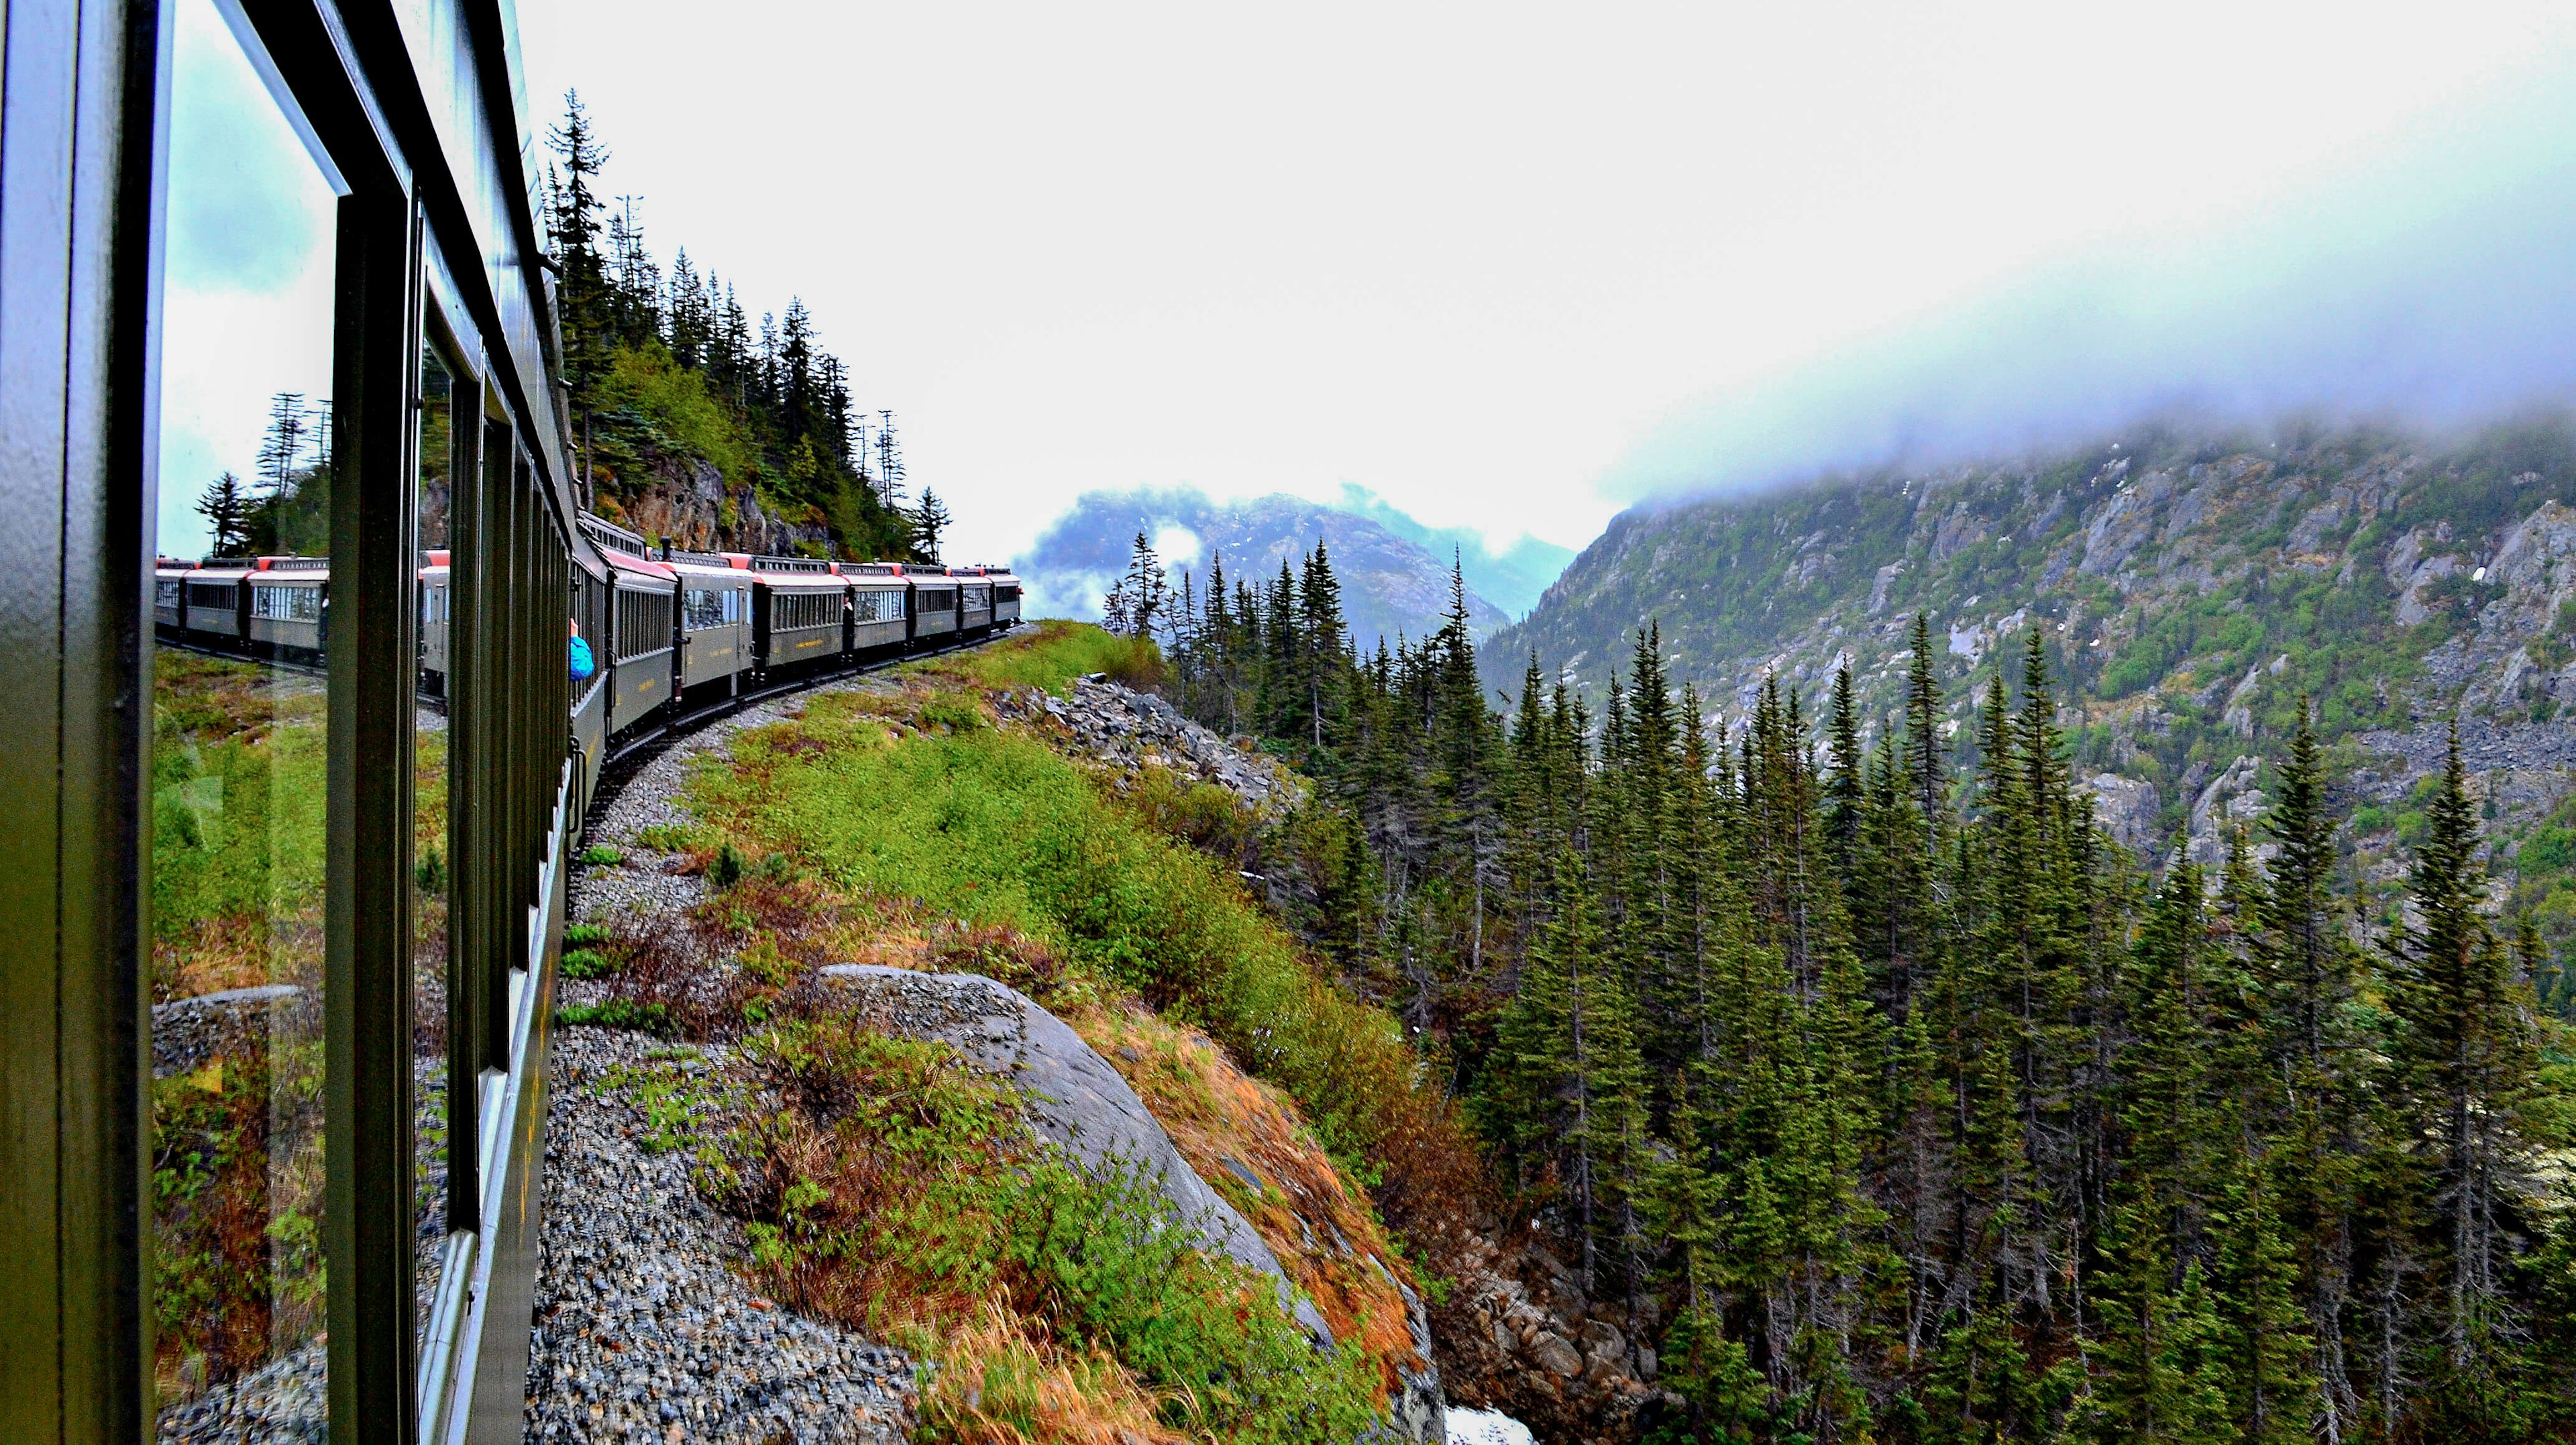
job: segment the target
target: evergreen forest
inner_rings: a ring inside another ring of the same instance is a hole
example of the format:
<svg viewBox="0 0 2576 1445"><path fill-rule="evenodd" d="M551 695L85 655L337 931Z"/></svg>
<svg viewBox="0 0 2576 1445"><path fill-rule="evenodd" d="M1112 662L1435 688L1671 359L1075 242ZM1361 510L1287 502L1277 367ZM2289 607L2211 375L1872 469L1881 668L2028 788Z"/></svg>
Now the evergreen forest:
<svg viewBox="0 0 2576 1445"><path fill-rule="evenodd" d="M1114 625L1164 642L1171 697L1208 726L1256 737L1318 779L1321 801L1284 864L1294 921L1356 991L1393 1011L1477 1127L1497 1198L1556 1242L1595 1301L1618 1301L1661 1357L1657 1384L1683 1402L1649 1426L1660 1440L2344 1442L2570 1438L2576 1424L2576 1234L2566 1209L2576 1072L2562 1024L2535 1003L2557 981L2532 925L2493 903L2474 784L2454 748L2406 863L2405 905L2388 925L2357 909L2335 779L2306 704L2277 743L2271 807L2232 833L2221 866L2142 861L2097 829L2057 716L2064 662L2039 628L2014 639L2017 678L1984 686L1970 728L1947 728L1933 642L1919 613L1899 715L1864 719L1847 669L1820 698L1771 681L1741 729L1711 728L1693 688L1671 686L1653 627L1597 702L1530 667L1500 713L1487 706L1462 598L1435 636L1354 650L1324 548L1270 577L1166 576L1142 540L1109 608Z"/></svg>
<svg viewBox="0 0 2576 1445"><path fill-rule="evenodd" d="M823 347L818 323L800 298L754 320L726 281L679 249L666 273L647 249L631 196L612 209L600 180L609 157L576 93L567 94L565 118L548 136L557 163L548 172L550 224L573 445L585 459L590 503L599 514L653 531L650 518L628 513L645 491L702 463L721 481L712 530L729 541L741 535L749 502L795 529L797 550L840 558L936 561L947 512L933 492L909 499L899 437L890 411L871 416L853 400L846 363Z"/></svg>

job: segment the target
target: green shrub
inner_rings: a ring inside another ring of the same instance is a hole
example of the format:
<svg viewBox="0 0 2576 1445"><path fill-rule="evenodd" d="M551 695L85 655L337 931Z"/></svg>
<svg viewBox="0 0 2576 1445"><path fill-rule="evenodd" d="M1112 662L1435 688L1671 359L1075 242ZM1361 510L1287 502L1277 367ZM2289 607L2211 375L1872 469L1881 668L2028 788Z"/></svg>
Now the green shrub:
<svg viewBox="0 0 2576 1445"><path fill-rule="evenodd" d="M589 947L608 942L611 936L610 930L604 926L595 924L573 924L566 929L564 941L567 947Z"/></svg>
<svg viewBox="0 0 2576 1445"><path fill-rule="evenodd" d="M722 844L705 871L711 887L720 890L731 888L740 882L748 871L748 862L742 853L728 837Z"/></svg>
<svg viewBox="0 0 2576 1445"><path fill-rule="evenodd" d="M607 844L593 844L584 850L579 859L583 864L595 866L609 866L621 863L623 859L622 851Z"/></svg>
<svg viewBox="0 0 2576 1445"><path fill-rule="evenodd" d="M993 731L915 738L890 749L865 740L874 725L844 697L812 701L802 721L738 736L734 768L705 767L693 776L692 799L702 814L760 847L797 850L833 885L855 892L914 899L976 925L1023 933L1082 972L1206 1026L1251 1071L1286 1089L1338 1159L1365 1178L1373 1147L1411 1107L1414 1059L1389 1016L1351 1001L1309 969L1295 941L1248 897L1232 868L1162 834L1136 811L1104 802L1086 773L1026 734ZM709 879L724 878L722 851Z"/></svg>
<svg viewBox="0 0 2576 1445"><path fill-rule="evenodd" d="M922 727L943 726L956 733L973 732L986 725L982 709L973 698L951 693L942 693L925 702L919 712Z"/></svg>
<svg viewBox="0 0 2576 1445"><path fill-rule="evenodd" d="M657 824L639 830L635 838L640 846L658 852L699 852L713 843L713 835L701 826L693 824Z"/></svg>
<svg viewBox="0 0 2576 1445"><path fill-rule="evenodd" d="M1040 687L1059 696L1065 695L1074 679L1097 672L1130 687L1151 688L1162 682L1166 672L1158 647L1149 639L1115 636L1096 626L1049 619L1040 623L1034 633L975 650L958 660L924 664L933 669L948 668L983 686L997 688Z"/></svg>
<svg viewBox="0 0 2576 1445"><path fill-rule="evenodd" d="M2554 824L2539 828L2517 851L2515 865L2523 874L2562 873L2576 863L2576 830Z"/></svg>
<svg viewBox="0 0 2576 1445"><path fill-rule="evenodd" d="M609 976L618 970L618 963L605 953L591 948L579 948L566 951L561 960L561 972L566 977L579 980L590 980Z"/></svg>
<svg viewBox="0 0 2576 1445"><path fill-rule="evenodd" d="M733 413L707 390L704 372L680 367L657 341L642 348L620 347L612 354L609 375L602 380L598 405L599 410L628 409L669 449L705 457L728 481L741 477L750 453Z"/></svg>
<svg viewBox="0 0 2576 1445"><path fill-rule="evenodd" d="M565 1027L588 1027L649 1033L659 1037L676 1037L677 1030L668 1008L659 1002L638 1003L627 999L611 999L597 1005L567 1005L557 1010L556 1023Z"/></svg>

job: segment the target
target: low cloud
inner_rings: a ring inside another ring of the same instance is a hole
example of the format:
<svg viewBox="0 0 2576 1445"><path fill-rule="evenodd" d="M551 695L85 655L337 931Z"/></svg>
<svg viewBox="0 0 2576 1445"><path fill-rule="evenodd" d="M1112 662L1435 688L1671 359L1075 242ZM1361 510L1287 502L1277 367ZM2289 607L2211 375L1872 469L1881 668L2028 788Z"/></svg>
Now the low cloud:
<svg viewBox="0 0 2576 1445"><path fill-rule="evenodd" d="M2084 255L1771 377L1696 399L1673 410L1609 471L1605 489L1626 502L1740 490L1829 469L1940 461L2106 434L2142 416L2187 413L2229 422L2356 415L2437 428L2576 397L2576 77L2491 106L2476 122L2433 128L2375 167L2185 240L2134 239Z"/></svg>

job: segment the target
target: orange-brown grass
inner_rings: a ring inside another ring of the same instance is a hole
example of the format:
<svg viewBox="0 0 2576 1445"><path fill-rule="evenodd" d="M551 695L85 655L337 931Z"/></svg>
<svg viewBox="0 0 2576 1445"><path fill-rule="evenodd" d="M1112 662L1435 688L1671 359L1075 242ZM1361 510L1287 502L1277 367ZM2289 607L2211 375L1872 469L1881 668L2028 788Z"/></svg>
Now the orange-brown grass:
<svg viewBox="0 0 2576 1445"><path fill-rule="evenodd" d="M1401 1296L1381 1265L1411 1284L1419 1283L1361 1197L1349 1186L1284 1093L1245 1074L1208 1037L1132 1006L1084 1009L1068 1021L1125 1076L1192 1168L1250 1221L1296 1284L1314 1300L1339 1340L1356 1342L1379 1370L1381 1389L1395 1389L1397 1364L1418 1369ZM1229 1160L1248 1168L1264 1185L1257 1193L1226 1165Z"/></svg>
<svg viewBox="0 0 2576 1445"><path fill-rule="evenodd" d="M969 1073L952 1047L879 1037L847 1014L793 1020L752 1040L750 1059L782 1107L747 1125L734 1142L733 1206L753 1221L754 1272L778 1298L807 1313L885 1336L943 1329L968 1316L998 1277L1002 1224L981 1206L974 1183L1026 1162L1031 1142L1005 1092Z"/></svg>
<svg viewBox="0 0 2576 1445"><path fill-rule="evenodd" d="M319 1043L221 1053L193 1073L154 1082L155 1374L165 1405L255 1370L307 1339L322 1326L322 1271L318 1224L323 1180Z"/></svg>
<svg viewBox="0 0 2576 1445"><path fill-rule="evenodd" d="M230 914L189 920L178 937L157 937L153 942L154 968L153 997L156 1004L222 990L266 985L272 981L269 920L264 917Z"/></svg>
<svg viewBox="0 0 2576 1445"><path fill-rule="evenodd" d="M1105 1351L1071 1351L1000 1297L989 1297L969 1320L949 1331L937 1347L941 1365L920 1396L916 1415L929 1438L971 1445L1190 1445L1194 1438L1161 1424L1157 1397Z"/></svg>

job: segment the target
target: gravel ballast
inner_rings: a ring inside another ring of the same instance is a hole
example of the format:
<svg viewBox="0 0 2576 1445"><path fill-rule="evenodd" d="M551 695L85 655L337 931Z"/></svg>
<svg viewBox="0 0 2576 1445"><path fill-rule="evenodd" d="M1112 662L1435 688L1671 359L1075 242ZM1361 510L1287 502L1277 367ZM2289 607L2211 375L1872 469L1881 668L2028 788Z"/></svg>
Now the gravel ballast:
<svg viewBox="0 0 2576 1445"><path fill-rule="evenodd" d="M749 1252L738 1224L711 1208L692 1185L686 1151L650 1152L642 1141L650 1130L641 1112L605 1081L615 1069L669 1065L669 1050L645 1035L569 1028L557 1034L550 1063L551 1104L536 1326L531 1359L527 1439L532 1442L691 1441L749 1445L888 1445L905 1439L914 1371L903 1353L794 1314L763 1298L728 1262Z"/></svg>
<svg viewBox="0 0 2576 1445"><path fill-rule="evenodd" d="M551 1047L543 1216L525 1436L530 1442L706 1442L710 1445L890 1445L908 1438L915 1368L904 1352L792 1313L764 1297L732 1265L750 1253L741 1227L698 1194L685 1151L651 1151L649 1121L609 1077L622 1069L693 1067L659 1040L632 1032L558 1027ZM691 757L726 745L736 732L798 715L815 691L748 709L675 741L638 770L592 822L588 841L618 849L619 863L577 866L571 886L575 921L673 927L706 894L701 878L677 870L683 859L641 845L644 830L691 821L680 797ZM602 985L563 980L559 1003L595 1002ZM878 679L854 679L816 691L881 690Z"/></svg>

